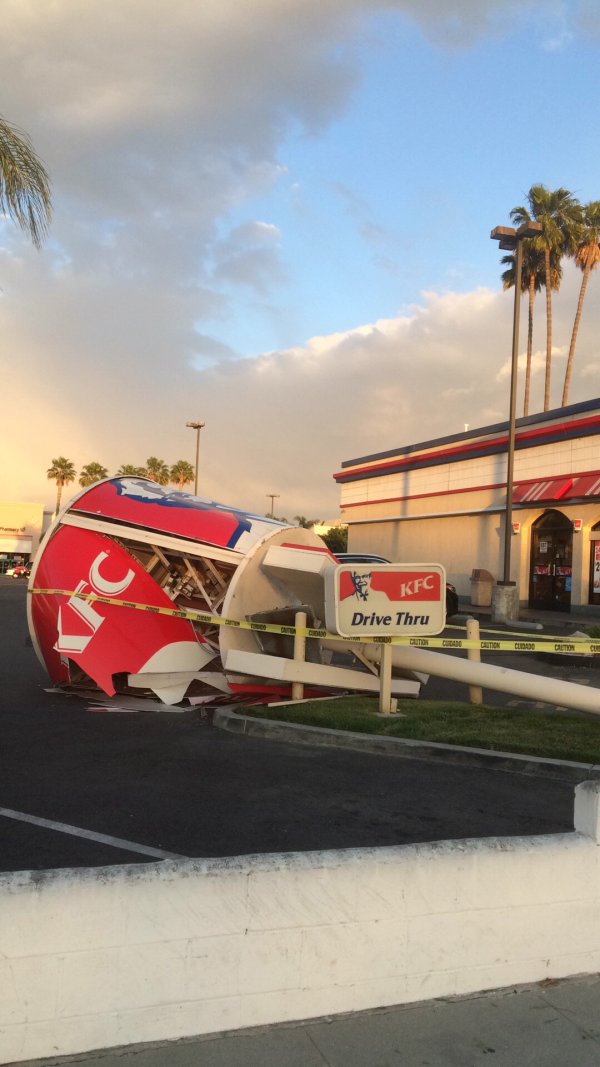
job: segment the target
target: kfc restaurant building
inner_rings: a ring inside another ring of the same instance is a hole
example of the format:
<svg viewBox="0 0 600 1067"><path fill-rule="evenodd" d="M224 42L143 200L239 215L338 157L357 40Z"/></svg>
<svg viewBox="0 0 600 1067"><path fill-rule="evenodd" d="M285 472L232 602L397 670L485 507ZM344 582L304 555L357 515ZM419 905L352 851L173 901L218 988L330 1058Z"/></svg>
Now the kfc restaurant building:
<svg viewBox="0 0 600 1067"><path fill-rule="evenodd" d="M485 599L473 599L473 588L486 589L480 580L484 575L491 594L491 583L503 578L508 423L503 423L344 462L334 478L340 484L342 521L348 523L348 551L374 553L398 562L434 562L443 564L463 603L486 603ZM600 616L600 398L517 420L516 431L512 523L511 579L517 583L521 606L561 612L579 609Z"/></svg>

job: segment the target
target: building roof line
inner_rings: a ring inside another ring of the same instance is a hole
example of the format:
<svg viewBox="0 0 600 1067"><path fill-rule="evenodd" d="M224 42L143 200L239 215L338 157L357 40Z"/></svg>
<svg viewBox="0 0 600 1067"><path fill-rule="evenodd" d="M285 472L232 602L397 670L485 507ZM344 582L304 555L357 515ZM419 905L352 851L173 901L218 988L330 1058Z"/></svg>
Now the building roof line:
<svg viewBox="0 0 600 1067"><path fill-rule="evenodd" d="M510 422L506 421L484 427L457 433L407 446L403 446L385 451L341 462L341 469L401 455L407 455L427 449L457 442L475 441L479 438L508 431ZM579 414L600 408L600 398L591 400L516 419L517 429Z"/></svg>
<svg viewBox="0 0 600 1067"><path fill-rule="evenodd" d="M394 453L392 460L386 463L377 463L338 472L332 476L339 483L358 481L428 467L466 461L507 452L508 437L502 436L493 438L485 438L465 444L461 447L442 449L404 456ZM517 451L529 448L542 446L557 441L566 441L597 434L600 428L600 413L591 417L572 421L556 423L550 426L517 433L515 447Z"/></svg>

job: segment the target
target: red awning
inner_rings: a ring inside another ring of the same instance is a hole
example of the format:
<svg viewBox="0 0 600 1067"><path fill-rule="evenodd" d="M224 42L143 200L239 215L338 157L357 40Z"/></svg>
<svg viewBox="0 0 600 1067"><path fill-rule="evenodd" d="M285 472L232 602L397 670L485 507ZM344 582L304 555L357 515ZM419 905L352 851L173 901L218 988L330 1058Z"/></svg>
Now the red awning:
<svg viewBox="0 0 600 1067"><path fill-rule="evenodd" d="M542 480L533 483L529 482L515 486L513 496L513 503L532 503L549 500L560 500L568 496L573 485L573 478L563 478Z"/></svg>
<svg viewBox="0 0 600 1067"><path fill-rule="evenodd" d="M573 481L573 485L567 494L568 498L577 498L582 497L595 498L600 497L600 472L594 472L580 477L576 477Z"/></svg>
<svg viewBox="0 0 600 1067"><path fill-rule="evenodd" d="M513 502L522 504L583 498L595 499L600 498L600 470L580 476L553 478L531 482L522 483L515 485L513 495Z"/></svg>

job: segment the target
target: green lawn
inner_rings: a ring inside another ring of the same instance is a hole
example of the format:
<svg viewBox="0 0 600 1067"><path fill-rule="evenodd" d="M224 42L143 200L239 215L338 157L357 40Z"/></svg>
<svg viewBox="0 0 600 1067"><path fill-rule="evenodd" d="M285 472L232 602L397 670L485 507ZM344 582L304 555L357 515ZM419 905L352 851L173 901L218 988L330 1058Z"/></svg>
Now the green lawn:
<svg viewBox="0 0 600 1067"><path fill-rule="evenodd" d="M270 708L260 707L244 709L242 713L257 717L348 731L431 741L589 763L600 763L600 719L554 715L454 702L418 700L398 700L398 710L404 717L385 719L377 716L378 703L376 698L349 696L336 699Z"/></svg>

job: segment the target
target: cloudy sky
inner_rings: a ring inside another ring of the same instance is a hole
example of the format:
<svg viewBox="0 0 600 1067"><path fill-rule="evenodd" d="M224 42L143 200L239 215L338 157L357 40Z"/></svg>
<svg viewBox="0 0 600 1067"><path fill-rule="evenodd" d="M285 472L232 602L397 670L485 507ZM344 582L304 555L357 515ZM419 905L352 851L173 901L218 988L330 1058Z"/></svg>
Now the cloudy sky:
<svg viewBox="0 0 600 1067"><path fill-rule="evenodd" d="M0 435L0 499L53 502L55 493L45 471L59 454L80 467L95 460L114 472L123 463L143 464L149 455L194 461L195 437L185 421L203 420L199 493L262 514L276 492L279 515L335 518L339 496L332 475L344 460L507 418L513 294L501 293L498 247L488 236L535 183L568 187L583 202L600 198L600 154L597 113L600 19L596 0L171 0L52 0L0 0L3 31L3 86L0 113L28 132L52 177L54 209L50 238L38 253L9 220L0 221L0 335L3 345ZM570 395L572 402L600 396L600 270L589 284ZM581 273L568 266L555 306L552 404L558 406ZM532 411L542 409L545 338L542 299L536 322Z"/></svg>

